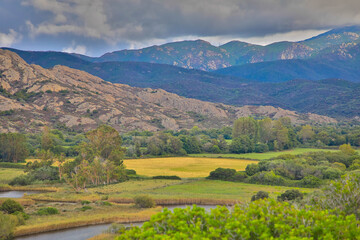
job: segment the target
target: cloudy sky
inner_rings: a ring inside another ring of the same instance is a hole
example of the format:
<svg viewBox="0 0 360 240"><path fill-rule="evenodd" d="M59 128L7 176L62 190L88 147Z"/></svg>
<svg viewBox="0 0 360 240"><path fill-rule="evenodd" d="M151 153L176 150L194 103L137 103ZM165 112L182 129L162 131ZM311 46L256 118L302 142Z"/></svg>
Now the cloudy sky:
<svg viewBox="0 0 360 240"><path fill-rule="evenodd" d="M128 48L138 48L173 41L189 39L203 39L217 45L236 39L264 45L272 42L284 40L295 41L305 39L330 29L343 26L360 24L360 0L354 0L186 0L0 0L0 47L10 47L28 50L49 50L73 52L95 56L101 55L105 52Z"/></svg>

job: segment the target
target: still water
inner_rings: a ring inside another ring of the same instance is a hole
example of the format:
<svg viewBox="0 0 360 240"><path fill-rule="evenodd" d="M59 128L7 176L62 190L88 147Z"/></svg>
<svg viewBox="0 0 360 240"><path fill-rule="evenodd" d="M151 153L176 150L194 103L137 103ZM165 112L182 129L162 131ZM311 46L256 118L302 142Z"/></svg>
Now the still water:
<svg viewBox="0 0 360 240"><path fill-rule="evenodd" d="M46 240L50 239L55 240L85 240L89 238L93 237L103 232L108 229L111 224L103 224L99 225L94 225L82 227L73 228L69 229L55 231L44 233L16 238L15 240ZM216 208L216 205L197 205L197 206L205 208L206 211L210 211L211 209ZM176 205L174 206L166 206L169 210L173 210L175 208L185 208L189 205ZM131 224L122 224L127 227L132 226L140 226L144 223L135 223Z"/></svg>
<svg viewBox="0 0 360 240"><path fill-rule="evenodd" d="M26 192L27 196L28 195L39 193L41 192L38 191L8 191L4 192L0 192L0 198L22 198Z"/></svg>

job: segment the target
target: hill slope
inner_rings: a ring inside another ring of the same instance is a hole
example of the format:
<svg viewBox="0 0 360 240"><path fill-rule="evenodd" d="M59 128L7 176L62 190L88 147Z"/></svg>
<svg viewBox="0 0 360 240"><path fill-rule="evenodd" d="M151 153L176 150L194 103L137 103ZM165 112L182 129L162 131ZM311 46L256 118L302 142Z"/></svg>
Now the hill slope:
<svg viewBox="0 0 360 240"><path fill-rule="evenodd" d="M335 120L327 117L311 114L300 115L294 112L272 107L234 107L221 104L215 104L193 99L187 99L163 90L146 89L131 87L127 85L110 83L84 72L63 66L57 66L48 70L36 65L29 65L15 53L5 50L0 50L0 132L13 131L37 131L42 125L47 125L85 130L94 128L100 124L108 124L120 131L129 131L135 129L149 130L190 128L196 125L200 127L219 127L231 124L238 116L256 115L277 117L288 116L296 122L312 121L323 122L334 122Z"/></svg>

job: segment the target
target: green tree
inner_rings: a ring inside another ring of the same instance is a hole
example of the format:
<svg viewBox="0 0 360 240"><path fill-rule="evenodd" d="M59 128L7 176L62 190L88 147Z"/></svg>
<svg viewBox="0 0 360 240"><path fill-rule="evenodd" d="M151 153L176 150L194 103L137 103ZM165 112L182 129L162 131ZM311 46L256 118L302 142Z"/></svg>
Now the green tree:
<svg viewBox="0 0 360 240"><path fill-rule="evenodd" d="M234 123L234 124L232 136L233 138L237 138L241 136L241 135L245 135L249 137L251 139L255 139L253 140L257 141L259 134L259 129L257 121L251 117L244 117L237 119Z"/></svg>
<svg viewBox="0 0 360 240"><path fill-rule="evenodd" d="M23 162L29 154L26 142L26 139L24 135L17 133L10 133L6 134L0 134L0 156L3 162L12 162L16 163L19 162Z"/></svg>

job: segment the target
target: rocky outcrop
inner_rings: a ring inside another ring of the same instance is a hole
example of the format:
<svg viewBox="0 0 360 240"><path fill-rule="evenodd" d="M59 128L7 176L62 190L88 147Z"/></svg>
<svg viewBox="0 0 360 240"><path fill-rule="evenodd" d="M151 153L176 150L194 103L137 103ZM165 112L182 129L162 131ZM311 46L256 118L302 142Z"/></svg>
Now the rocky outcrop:
<svg viewBox="0 0 360 240"><path fill-rule="evenodd" d="M121 132L138 129L153 131L167 129L177 130L184 128L192 128L195 124L201 128L220 127L232 124L236 118L250 115L275 118L290 117L294 123L302 123L306 121L332 122L336 120L326 117L313 114L305 115L300 115L294 112L267 106L252 106L236 107L206 102L194 99L187 99L160 89L143 89L121 84L113 84L82 71L73 69L63 66L56 66L51 69L44 69L36 65L28 65L15 53L5 50L0 50L0 84L1 88L0 101L0 132L11 131L26 131L31 132L39 130L44 125L66 127L81 130L90 130L101 124L109 124Z"/></svg>

